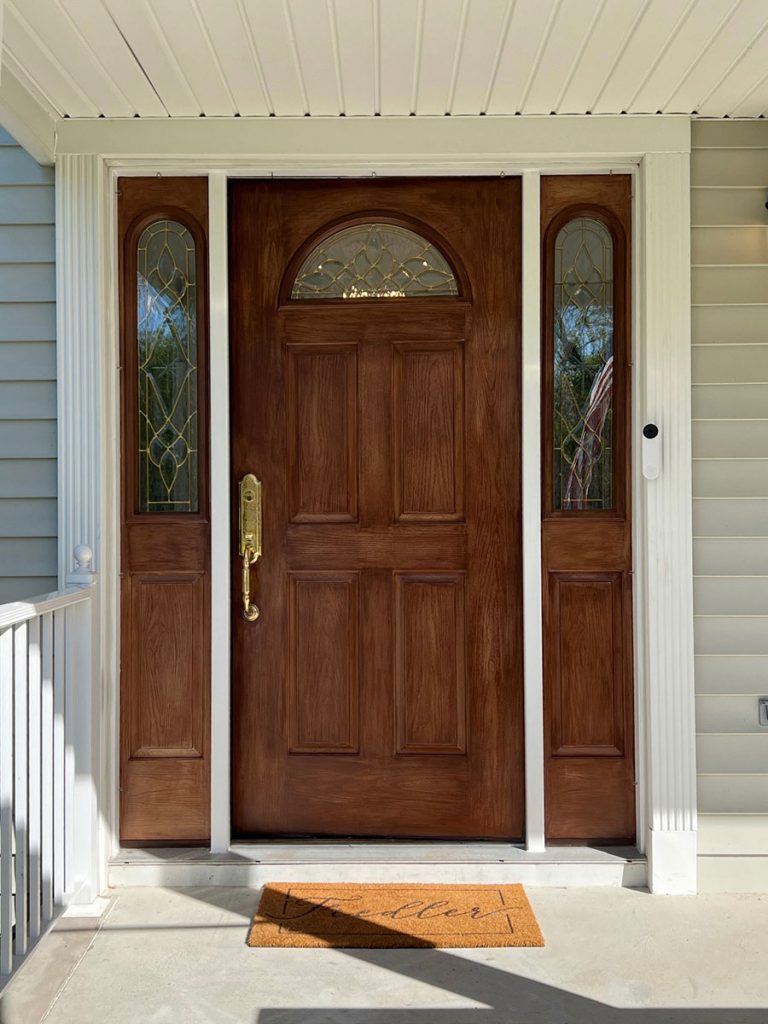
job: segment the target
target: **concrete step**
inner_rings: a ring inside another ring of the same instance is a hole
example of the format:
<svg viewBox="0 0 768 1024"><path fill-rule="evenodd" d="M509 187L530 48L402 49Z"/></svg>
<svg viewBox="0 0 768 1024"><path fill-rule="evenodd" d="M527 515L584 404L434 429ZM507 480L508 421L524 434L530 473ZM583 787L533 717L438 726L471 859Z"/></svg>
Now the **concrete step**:
<svg viewBox="0 0 768 1024"><path fill-rule="evenodd" d="M188 887L213 885L259 887L268 882L396 882L506 884L515 882L545 886L604 886L643 888L647 886L647 865L645 857L632 847L554 847L535 853L510 843L482 842L274 842L234 843L226 853L214 853L198 848L120 849L110 862L109 883L111 887L142 886Z"/></svg>

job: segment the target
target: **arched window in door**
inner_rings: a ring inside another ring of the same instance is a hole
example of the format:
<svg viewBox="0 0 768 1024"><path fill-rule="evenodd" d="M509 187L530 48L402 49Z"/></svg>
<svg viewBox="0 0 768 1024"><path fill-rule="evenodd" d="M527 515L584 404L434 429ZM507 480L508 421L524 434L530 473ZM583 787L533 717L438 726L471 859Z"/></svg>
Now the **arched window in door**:
<svg viewBox="0 0 768 1024"><path fill-rule="evenodd" d="M371 299L435 296L458 296L459 290L455 275L448 261L435 245L414 231L396 224L368 222L342 228L316 245L302 263L291 289L292 300Z"/></svg>

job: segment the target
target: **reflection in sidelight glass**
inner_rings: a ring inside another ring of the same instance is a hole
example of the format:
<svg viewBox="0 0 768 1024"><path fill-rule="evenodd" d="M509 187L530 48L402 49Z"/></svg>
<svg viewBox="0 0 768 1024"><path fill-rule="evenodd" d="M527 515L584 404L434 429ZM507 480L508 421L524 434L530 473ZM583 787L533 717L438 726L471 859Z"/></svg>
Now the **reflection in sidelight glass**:
<svg viewBox="0 0 768 1024"><path fill-rule="evenodd" d="M198 507L197 336L196 258L194 238L183 225L171 220L158 220L149 225L139 237L137 257L138 424L139 512L196 512Z"/></svg>
<svg viewBox="0 0 768 1024"><path fill-rule="evenodd" d="M603 223L593 218L579 217L568 222L559 232L555 243L554 280L554 372L553 376L554 510L609 510L613 507L612 476L613 349L614 323L613 276L613 247L611 235Z"/></svg>
<svg viewBox="0 0 768 1024"><path fill-rule="evenodd" d="M368 299L428 296L454 296L458 294L456 279L445 257L426 239L412 231L394 224L366 223L342 229L316 246L301 266L292 288L291 299Z"/></svg>

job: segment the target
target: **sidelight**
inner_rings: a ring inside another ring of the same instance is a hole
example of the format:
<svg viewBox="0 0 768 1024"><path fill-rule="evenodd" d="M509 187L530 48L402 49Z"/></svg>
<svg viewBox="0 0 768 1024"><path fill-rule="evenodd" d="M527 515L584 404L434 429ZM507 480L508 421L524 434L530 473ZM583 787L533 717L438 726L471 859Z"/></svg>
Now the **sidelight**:
<svg viewBox="0 0 768 1024"><path fill-rule="evenodd" d="M193 237L187 228L174 220L160 219L149 224L139 237L137 254L138 430L139 488L139 512L198 512L198 416L196 251Z"/></svg>
<svg viewBox="0 0 768 1024"><path fill-rule="evenodd" d="M435 246L419 234L395 224L377 223L363 223L339 230L316 246L302 264L292 287L291 298L300 300L335 299L369 299L438 296L457 296L458 290L456 278L447 260Z"/></svg>
<svg viewBox="0 0 768 1024"><path fill-rule="evenodd" d="M613 508L612 477L612 449L614 390L614 346L613 245L611 233L602 222L592 217L577 217L567 222L558 233L554 250L553 455L554 509L565 511L609 510Z"/></svg>

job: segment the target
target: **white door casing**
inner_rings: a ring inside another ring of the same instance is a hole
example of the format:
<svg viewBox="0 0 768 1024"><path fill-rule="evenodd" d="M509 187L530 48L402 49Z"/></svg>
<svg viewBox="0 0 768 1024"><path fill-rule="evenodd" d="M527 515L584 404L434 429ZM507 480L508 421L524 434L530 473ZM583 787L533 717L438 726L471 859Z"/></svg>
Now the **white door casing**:
<svg viewBox="0 0 768 1024"><path fill-rule="evenodd" d="M247 119L181 119L173 122L89 120L62 122L57 142L57 239L59 463L59 541L64 575L67 553L84 541L95 549L94 569L101 574L99 673L102 685L101 851L104 861L116 844L119 581L119 486L117 372L116 178L122 174L209 174L210 238L212 520L212 850L229 848L229 624L230 620L229 471L228 379L227 176L300 176L454 174L523 174L523 512L527 806L528 848L533 851L543 847L543 761L541 693L541 613L539 436L540 266L538 191L540 173L633 172L635 181L633 441L638 812L638 842L648 853L652 891L688 894L696 889L696 831L691 519L689 119L678 117L465 118L271 120L255 125ZM645 480L636 461L642 424L655 421L661 429L662 471L656 480Z"/></svg>

